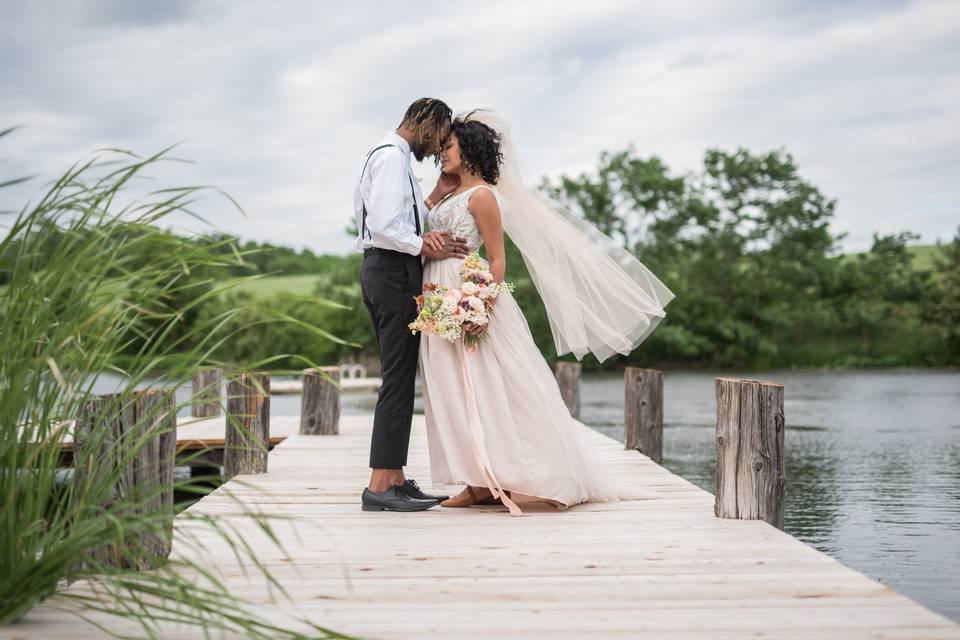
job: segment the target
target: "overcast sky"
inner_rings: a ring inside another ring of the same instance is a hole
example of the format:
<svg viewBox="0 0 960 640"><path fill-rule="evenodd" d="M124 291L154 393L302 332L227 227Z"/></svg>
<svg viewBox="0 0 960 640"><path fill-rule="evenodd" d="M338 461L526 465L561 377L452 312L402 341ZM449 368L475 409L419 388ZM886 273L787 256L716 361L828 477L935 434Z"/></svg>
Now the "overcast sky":
<svg viewBox="0 0 960 640"><path fill-rule="evenodd" d="M478 107L496 108L511 121L529 178L591 170L601 151L635 146L640 156L659 155L677 173L697 169L707 148L787 149L795 156L804 175L838 203L834 231L847 232L846 251L867 249L873 232L917 231L925 242L950 239L960 220L960 1L917 2L739 1L711 2L572 2L400 3L242 2L235 0L74 0L3 1L0 29L0 126L25 125L16 135L0 141L0 179L33 172L47 179L96 147L120 147L147 154L182 140L178 153L197 164L160 170L164 184L215 184L236 197L248 212L246 219L213 199L200 208L219 228L251 238L324 252L348 253L352 241L343 231L352 217L351 196L365 152L397 123L411 100L426 95L443 98L457 111ZM38 179L26 187L0 192L0 209L17 208L43 184ZM429 162L417 170L431 184L437 172Z"/></svg>

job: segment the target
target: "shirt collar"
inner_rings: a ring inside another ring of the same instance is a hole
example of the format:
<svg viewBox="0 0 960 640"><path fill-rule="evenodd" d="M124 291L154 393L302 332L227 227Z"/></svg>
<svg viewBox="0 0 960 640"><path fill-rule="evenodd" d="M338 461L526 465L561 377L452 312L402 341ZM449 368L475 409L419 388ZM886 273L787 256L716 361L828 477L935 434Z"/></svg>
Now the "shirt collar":
<svg viewBox="0 0 960 640"><path fill-rule="evenodd" d="M409 158L411 151L410 147L407 141L393 130L387 133L387 138L390 139L392 143L397 145L403 151L405 155Z"/></svg>

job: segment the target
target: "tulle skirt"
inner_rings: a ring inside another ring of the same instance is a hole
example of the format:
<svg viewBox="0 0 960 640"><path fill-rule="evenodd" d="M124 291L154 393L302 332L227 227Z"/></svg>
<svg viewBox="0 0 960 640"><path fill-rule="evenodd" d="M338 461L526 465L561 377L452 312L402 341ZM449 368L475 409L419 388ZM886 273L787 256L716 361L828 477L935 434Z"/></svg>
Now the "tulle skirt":
<svg viewBox="0 0 960 640"><path fill-rule="evenodd" d="M433 484L464 484L489 487L495 496L506 490L510 497L503 500L513 514L523 511L516 505L538 500L563 508L583 502L604 502L622 498L580 427L569 414L552 371L537 348L522 312L509 291L497 298L485 339L474 349L465 346L463 339L451 343L437 336L422 335L420 351L424 406ZM424 280L455 288L460 287L459 258L425 262Z"/></svg>

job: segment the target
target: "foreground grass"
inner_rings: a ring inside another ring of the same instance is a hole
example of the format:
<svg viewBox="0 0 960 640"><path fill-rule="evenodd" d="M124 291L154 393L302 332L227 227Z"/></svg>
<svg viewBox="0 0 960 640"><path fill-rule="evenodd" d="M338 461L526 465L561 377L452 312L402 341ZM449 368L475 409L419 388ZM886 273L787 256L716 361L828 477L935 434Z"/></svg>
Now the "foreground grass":
<svg viewBox="0 0 960 640"><path fill-rule="evenodd" d="M72 167L39 198L8 223L8 234L0 240L0 268L8 284L0 294L0 495L0 627L18 622L40 603L68 611L113 636L111 616L133 622L149 638L164 638L163 621L254 638L342 638L306 620L296 621L310 636L275 626L261 618L231 590L226 577L202 558L152 553L139 541L171 537L173 511L157 505L163 484L144 491L142 482L127 483L126 474L139 454L172 428L167 406L138 415L126 432L116 429L121 416L139 396L136 387L142 383L169 390L188 384L199 365L224 366L230 374L265 368L274 358L248 363L241 370L210 358L228 336L222 328L242 309L230 308L201 322L186 322L202 304L221 295L220 275L244 260L236 247L207 246L159 229L170 213L192 213L191 206L204 189L194 187L159 190L127 205L126 187L162 157L140 159L124 152L109 152ZM186 510L179 517L177 539L197 550L216 541L285 596L285 590L258 559L255 545L227 520ZM90 414L88 407L95 383L109 371L127 380L107 409ZM269 516L235 498L235 512L254 527L257 536L283 550ZM88 426L75 452L76 472L65 483L59 469L62 444L82 416ZM173 484L178 493L206 494L206 478L190 478Z"/></svg>

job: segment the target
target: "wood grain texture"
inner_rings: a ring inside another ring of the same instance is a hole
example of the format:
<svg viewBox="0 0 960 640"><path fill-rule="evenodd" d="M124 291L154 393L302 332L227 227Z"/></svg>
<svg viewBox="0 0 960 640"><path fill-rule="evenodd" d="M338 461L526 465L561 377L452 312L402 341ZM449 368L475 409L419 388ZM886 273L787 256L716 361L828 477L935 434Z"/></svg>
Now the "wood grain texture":
<svg viewBox="0 0 960 640"><path fill-rule="evenodd" d="M715 516L726 518L761 519L779 528L783 529L785 484L784 441L784 386L772 382L726 378L715 378L716 408L716 477Z"/></svg>
<svg viewBox="0 0 960 640"><path fill-rule="evenodd" d="M195 373L192 380L192 393L191 416L196 417L213 417L221 415L221 389L223 374L222 368L203 368Z"/></svg>
<svg viewBox="0 0 960 640"><path fill-rule="evenodd" d="M303 371L302 386L300 434L309 435L336 435L339 431L339 422L341 406L340 388L338 386L340 379L340 368L335 366L316 368Z"/></svg>
<svg viewBox="0 0 960 640"><path fill-rule="evenodd" d="M140 515L156 523L115 543L95 548L91 554L100 561L117 567L143 569L155 567L170 554L172 542L173 496L173 475L176 432L176 404L173 390L147 390L124 396L108 394L91 398L85 402L78 419L76 431L77 454L74 460L76 490L85 491L93 477L115 476L111 493L102 499L103 509L118 509L125 514Z"/></svg>
<svg viewBox="0 0 960 640"><path fill-rule="evenodd" d="M531 511L527 517L510 517L501 507L439 508L414 514L361 512L359 495L369 476L367 465L372 417L343 415L338 438L298 435L299 416L273 417L271 426L291 436L271 452L269 473L226 484L189 509L244 531L256 546L260 558L288 590L293 600L285 600L249 567L243 567L202 523L177 518L173 555L190 557L223 572L228 584L256 610L286 629L306 631L298 616L359 638L447 639L474 638L732 640L755 637L809 640L816 638L960 639L959 626L760 520L714 518L713 496L615 441L583 426L585 446L592 446L616 481L647 499ZM0 638L59 640L102 637L98 630L55 607L57 600L40 605L17 624L0 630ZM430 490L428 452L423 416L415 416L406 473ZM275 521L275 530L287 552L278 551L244 516L231 497L238 497L267 513L294 518ZM166 638L201 638L203 632L160 624L159 636ZM128 621L107 620L114 632L141 635ZM188 529L207 543L207 549L196 548L185 536ZM79 582L69 589L86 594Z"/></svg>
<svg viewBox="0 0 960 640"><path fill-rule="evenodd" d="M659 464L663 461L663 374L660 370L626 367L624 377L625 401L624 444L626 449L634 449L646 455Z"/></svg>
<svg viewBox="0 0 960 640"><path fill-rule="evenodd" d="M228 380L225 442L224 447L224 478L228 479L240 474L261 474L267 472L270 431L270 404L269 400L270 378L264 374L240 374Z"/></svg>
<svg viewBox="0 0 960 640"><path fill-rule="evenodd" d="M579 420L580 416L580 407L581 403L580 399L581 381L581 363L575 362L557 361L554 366L555 375L564 402L570 412L571 416Z"/></svg>

